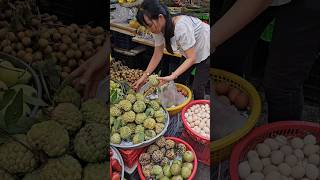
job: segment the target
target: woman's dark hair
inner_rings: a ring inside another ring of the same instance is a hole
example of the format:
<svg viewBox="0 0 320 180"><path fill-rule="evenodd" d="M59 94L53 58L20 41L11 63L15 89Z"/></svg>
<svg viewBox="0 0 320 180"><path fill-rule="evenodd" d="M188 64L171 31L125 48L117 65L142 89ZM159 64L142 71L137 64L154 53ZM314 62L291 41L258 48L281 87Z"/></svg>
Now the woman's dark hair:
<svg viewBox="0 0 320 180"><path fill-rule="evenodd" d="M166 48L168 52L173 53L173 51L171 45L171 39L174 35L174 26L172 20L172 18L166 5L161 4L158 0L144 0L139 9L137 13L136 18L139 23L143 25L147 25L146 21L145 23L144 15L148 17L152 20L158 19L160 14L161 14L165 17L166 21L164 33L165 41Z"/></svg>

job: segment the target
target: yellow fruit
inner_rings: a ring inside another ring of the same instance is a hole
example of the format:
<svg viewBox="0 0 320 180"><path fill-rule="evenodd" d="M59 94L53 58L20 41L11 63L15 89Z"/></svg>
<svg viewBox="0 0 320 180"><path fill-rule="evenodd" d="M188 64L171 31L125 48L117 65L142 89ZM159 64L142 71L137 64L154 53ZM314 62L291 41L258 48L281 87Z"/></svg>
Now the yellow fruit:
<svg viewBox="0 0 320 180"><path fill-rule="evenodd" d="M136 29L139 28L140 24L135 20L131 20L129 23L129 26Z"/></svg>

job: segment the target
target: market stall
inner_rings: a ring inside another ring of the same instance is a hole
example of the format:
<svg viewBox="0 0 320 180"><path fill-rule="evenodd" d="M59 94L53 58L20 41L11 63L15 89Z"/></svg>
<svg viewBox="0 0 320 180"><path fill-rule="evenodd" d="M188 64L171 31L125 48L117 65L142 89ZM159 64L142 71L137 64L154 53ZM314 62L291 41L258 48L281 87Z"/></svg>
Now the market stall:
<svg viewBox="0 0 320 180"><path fill-rule="evenodd" d="M110 8L112 9L110 23L112 34L112 45L111 78L113 86L110 90L110 96L112 115L111 126L112 130L111 135L111 145L118 149L124 161L125 179L166 179L170 178L177 179L209 179L210 155L209 145L210 121L209 109L210 101L206 100L193 100L193 95L190 87L190 83L170 83L165 87L158 87L156 81L157 74L150 75L146 84L139 91L133 91L133 84L143 75L144 71L152 56L154 45L154 40L148 29L140 25L135 18L138 8L142 1L114 1ZM181 2L183 4L176 4L172 1L162 2L168 5L172 14L189 12L196 16L201 16L204 21L207 17L208 11L201 11L201 6L189 1ZM160 73L163 77L180 62L182 56L178 51L170 53L164 48L164 55L160 66L153 72ZM199 112L203 113L205 117L196 117ZM136 120L130 119L126 119L129 113ZM136 109L139 103L141 110ZM123 107L125 102L127 107Z"/></svg>
<svg viewBox="0 0 320 180"><path fill-rule="evenodd" d="M55 15L40 12L38 6L32 1L1 1L0 10L0 108L0 179L63 179L70 180L93 179L107 179L109 175L105 168L109 166L109 155L107 149L109 145L109 125L108 112L106 104L105 81L96 83L101 84L96 93L94 92L92 97L84 99L84 91L75 87L70 74L98 52L106 40L106 33L104 28L77 24L68 24L62 21ZM102 95L100 99L95 94Z"/></svg>

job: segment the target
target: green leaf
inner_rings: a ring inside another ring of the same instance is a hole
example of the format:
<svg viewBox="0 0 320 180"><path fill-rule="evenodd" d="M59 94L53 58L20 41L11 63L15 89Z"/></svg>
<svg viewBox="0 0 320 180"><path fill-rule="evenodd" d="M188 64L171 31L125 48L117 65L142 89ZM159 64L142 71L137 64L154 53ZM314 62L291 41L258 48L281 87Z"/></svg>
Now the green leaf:
<svg viewBox="0 0 320 180"><path fill-rule="evenodd" d="M6 129L8 129L7 131L11 134L24 134L28 132L32 125L34 125L36 123L36 119L35 118L25 117L27 116L22 116L16 123L16 124L11 125Z"/></svg>
<svg viewBox="0 0 320 180"><path fill-rule="evenodd" d="M114 127L116 131L119 129L121 123L119 119L117 118L115 118L114 123Z"/></svg>
<svg viewBox="0 0 320 180"><path fill-rule="evenodd" d="M24 95L23 98L25 103L26 103L36 106L48 106L48 104L46 103L40 98L32 96L28 96Z"/></svg>
<svg viewBox="0 0 320 180"><path fill-rule="evenodd" d="M158 73L158 76L161 76L161 69Z"/></svg>
<svg viewBox="0 0 320 180"><path fill-rule="evenodd" d="M118 99L118 94L114 91L110 96L110 101L112 104L116 104Z"/></svg>
<svg viewBox="0 0 320 180"><path fill-rule="evenodd" d="M10 90L6 90L3 96L3 99L0 103L0 111L4 109L4 108L8 106L8 105L11 101L12 99L16 94L17 93L13 90L9 89Z"/></svg>
<svg viewBox="0 0 320 180"><path fill-rule="evenodd" d="M20 117L22 116L23 112L23 91L21 88L12 102L7 108L5 113L4 118L5 121L7 126L9 126L15 124Z"/></svg>

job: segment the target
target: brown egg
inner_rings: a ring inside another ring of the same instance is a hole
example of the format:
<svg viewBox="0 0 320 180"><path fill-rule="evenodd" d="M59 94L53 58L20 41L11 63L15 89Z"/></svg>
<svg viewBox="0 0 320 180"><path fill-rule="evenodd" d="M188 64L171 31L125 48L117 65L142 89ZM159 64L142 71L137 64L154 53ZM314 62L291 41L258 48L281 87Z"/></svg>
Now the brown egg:
<svg viewBox="0 0 320 180"><path fill-rule="evenodd" d="M237 96L236 97L234 103L237 108L241 110L242 110L246 109L249 103L249 98L245 93L241 93Z"/></svg>
<svg viewBox="0 0 320 180"><path fill-rule="evenodd" d="M230 87L227 83L223 82L219 82L215 83L215 89L218 95L223 95L227 94L230 88Z"/></svg>
<svg viewBox="0 0 320 180"><path fill-rule="evenodd" d="M229 91L228 96L229 98L232 103L236 102L235 101L235 98L242 92L240 90L236 88L233 88Z"/></svg>

